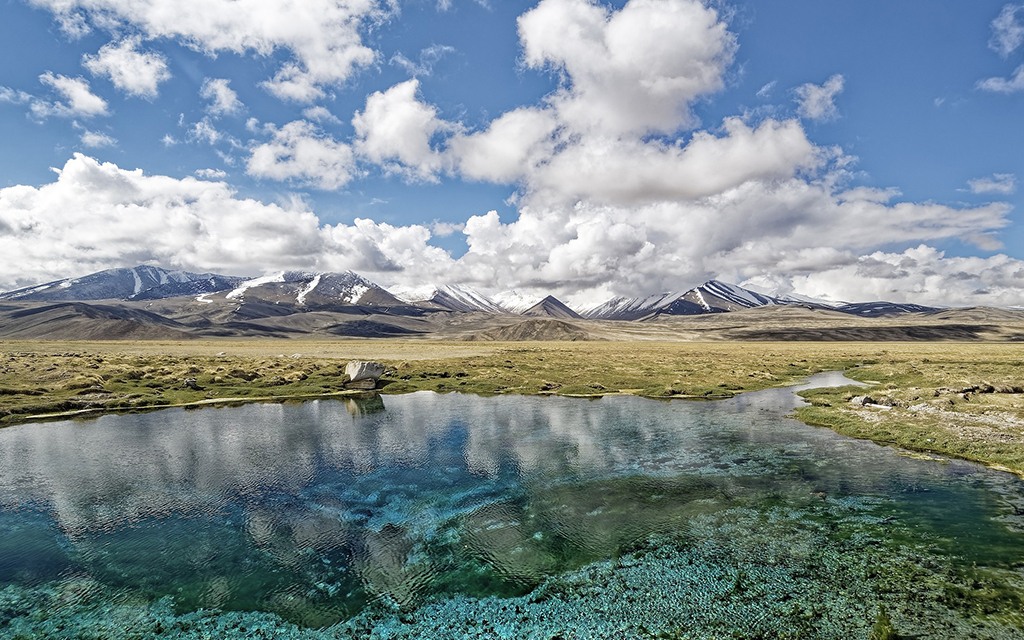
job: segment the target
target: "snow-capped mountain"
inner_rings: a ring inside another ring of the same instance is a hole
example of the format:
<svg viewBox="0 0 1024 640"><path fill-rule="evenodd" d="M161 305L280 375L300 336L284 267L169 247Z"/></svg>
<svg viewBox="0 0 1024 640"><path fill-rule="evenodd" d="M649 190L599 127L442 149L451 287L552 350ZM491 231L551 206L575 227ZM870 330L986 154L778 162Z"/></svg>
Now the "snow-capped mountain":
<svg viewBox="0 0 1024 640"><path fill-rule="evenodd" d="M201 303L226 303L246 309L246 313L279 315L312 310L335 310L339 307L378 307L388 314L419 315L439 310L455 312L512 313L533 316L611 320L634 320L665 315L696 315L734 311L772 305L796 305L832 310L864 317L874 317L937 311L934 307L884 301L849 303L816 299L794 294L775 296L715 280L711 280L686 291L632 298L618 297L589 308L573 310L553 296L541 297L516 291L508 291L489 297L470 287L455 285L433 285L386 289L353 272L282 271L255 278L173 271L151 266L110 269L79 277L59 280L0 294L0 300L19 301L81 301L104 300L146 301L190 297Z"/></svg>
<svg viewBox="0 0 1024 640"><path fill-rule="evenodd" d="M224 299L239 302L259 302L295 305L308 308L342 305L381 306L403 306L403 302L375 283L351 271L338 273L328 272L283 271L243 281L224 295Z"/></svg>
<svg viewBox="0 0 1024 640"><path fill-rule="evenodd" d="M387 290L398 299L408 303L439 308L450 311L463 312L474 312L505 313L505 309L493 300L475 289L462 285L427 285L416 287L409 287L395 286Z"/></svg>
<svg viewBox="0 0 1024 640"><path fill-rule="evenodd" d="M242 279L208 273L200 274L183 271L174 271L143 265L138 267L109 269L80 277L64 279L0 294L0 299L32 301L77 301L111 299L149 299L218 291L230 288Z"/></svg>
<svg viewBox="0 0 1024 640"><path fill-rule="evenodd" d="M501 292L492 296L492 299L502 308L509 312L518 314L523 312L538 304L544 297L513 290Z"/></svg>
<svg viewBox="0 0 1024 640"><path fill-rule="evenodd" d="M681 292L660 294L638 298L618 297L584 311L581 316L589 319L634 320L654 314L673 315L698 315L708 313L719 313L770 305L781 304L777 299L738 286L714 280L710 280L694 288Z"/></svg>

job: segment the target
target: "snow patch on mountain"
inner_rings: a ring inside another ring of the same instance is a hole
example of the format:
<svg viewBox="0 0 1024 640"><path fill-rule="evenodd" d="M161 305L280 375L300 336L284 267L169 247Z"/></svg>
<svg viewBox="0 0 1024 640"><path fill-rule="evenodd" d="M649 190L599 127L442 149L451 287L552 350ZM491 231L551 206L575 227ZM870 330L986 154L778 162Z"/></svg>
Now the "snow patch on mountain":
<svg viewBox="0 0 1024 640"><path fill-rule="evenodd" d="M545 296L540 296L526 293L515 290L510 290L496 294L491 298L502 308L513 313L521 313L535 306L543 300Z"/></svg>
<svg viewBox="0 0 1024 640"><path fill-rule="evenodd" d="M305 305L305 298L320 284L322 275L318 273L297 295L296 300L299 305Z"/></svg>
<svg viewBox="0 0 1024 640"><path fill-rule="evenodd" d="M284 272L277 272L279 273L263 276L250 280L244 282L225 296L228 299L241 299L246 290L266 284L278 282L285 282L285 276Z"/></svg>
<svg viewBox="0 0 1024 640"><path fill-rule="evenodd" d="M479 291L471 287L463 285L421 285L419 286L399 286L391 287L388 291L397 298L411 304L432 304L451 311L474 312L505 313L505 309L496 302Z"/></svg>

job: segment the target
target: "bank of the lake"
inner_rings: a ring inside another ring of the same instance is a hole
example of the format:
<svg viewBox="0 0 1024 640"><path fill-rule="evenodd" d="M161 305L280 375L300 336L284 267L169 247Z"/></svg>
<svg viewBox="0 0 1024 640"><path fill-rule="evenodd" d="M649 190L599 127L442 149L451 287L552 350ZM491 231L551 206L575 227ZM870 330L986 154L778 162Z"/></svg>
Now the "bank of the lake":
<svg viewBox="0 0 1024 640"><path fill-rule="evenodd" d="M967 343L699 343L675 342L475 343L402 340L322 341L251 340L238 341L54 343L50 342L0 342L0 426L36 420L180 406L197 406L254 401L299 401L342 393L345 365L350 358L382 360L388 368L380 390L387 395L424 390L465 393L588 396L627 394L666 398L722 398L749 391L792 384L821 370L843 370L869 386L866 391L845 389L816 392L807 396L813 406L798 410L800 419L857 437L938 455L960 457L1024 475L1024 345ZM853 406L849 399L865 392L879 403ZM196 378L198 390L181 386L186 378Z"/></svg>

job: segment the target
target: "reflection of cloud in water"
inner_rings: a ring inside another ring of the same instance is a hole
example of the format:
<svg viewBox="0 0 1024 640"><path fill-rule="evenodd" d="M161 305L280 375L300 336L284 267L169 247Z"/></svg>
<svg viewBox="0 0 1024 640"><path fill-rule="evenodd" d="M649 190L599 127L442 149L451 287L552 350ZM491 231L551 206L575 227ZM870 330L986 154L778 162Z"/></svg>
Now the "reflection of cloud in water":
<svg viewBox="0 0 1024 640"><path fill-rule="evenodd" d="M559 567L566 549L584 559L666 526L677 527L691 517L757 490L806 497L812 490L839 495L897 484L910 487L953 471L953 467L925 466L897 458L891 452L782 419L794 404L789 391L781 390L716 403L659 402L623 396L595 401L552 397L484 397L427 393L283 405L253 404L231 409L175 410L10 428L0 431L0 506L47 505L60 527L85 548L93 536L137 521L168 516L197 515L214 521L225 513L242 515L232 530L273 563L318 583L328 560L352 565L369 596L409 603L431 578L432 560L424 554L426 541L437 541L454 517L461 523L459 547L521 585ZM644 473L643 483L621 480Z"/></svg>
<svg viewBox="0 0 1024 640"><path fill-rule="evenodd" d="M421 393L389 398L387 411L380 396L343 402L323 401L294 405L254 404L232 409L172 410L141 414L103 417L96 420L23 425L0 431L0 502L12 505L30 502L48 504L61 527L72 536L148 517L179 513L214 513L229 501L240 498L244 502L268 491L293 493L316 483L318 477L336 473L358 476L390 469L427 468L433 465L458 468L475 476L494 477L502 467L516 473L570 473L579 468L603 469L625 457L613 438L599 445L596 438L608 425L622 420L611 405L552 399L458 397ZM259 515L255 504L250 505L252 539L261 540L268 524L255 521L275 517L274 512Z"/></svg>

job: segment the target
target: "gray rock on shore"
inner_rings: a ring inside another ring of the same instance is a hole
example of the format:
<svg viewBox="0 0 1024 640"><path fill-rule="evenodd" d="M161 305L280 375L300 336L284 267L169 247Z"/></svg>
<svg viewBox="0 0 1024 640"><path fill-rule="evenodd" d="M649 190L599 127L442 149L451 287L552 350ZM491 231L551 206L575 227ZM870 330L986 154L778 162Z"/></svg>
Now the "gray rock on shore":
<svg viewBox="0 0 1024 640"><path fill-rule="evenodd" d="M381 363L372 361L357 361L353 360L347 364L345 372L349 376L350 382L357 382L363 380L371 380L375 381L383 375L385 368Z"/></svg>

